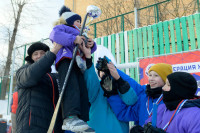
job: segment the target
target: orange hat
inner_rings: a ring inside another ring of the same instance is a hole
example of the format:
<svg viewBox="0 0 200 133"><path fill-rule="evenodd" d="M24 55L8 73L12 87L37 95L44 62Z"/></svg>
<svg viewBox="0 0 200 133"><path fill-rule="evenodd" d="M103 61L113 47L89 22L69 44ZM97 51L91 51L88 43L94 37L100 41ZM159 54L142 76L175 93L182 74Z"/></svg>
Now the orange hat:
<svg viewBox="0 0 200 133"><path fill-rule="evenodd" d="M158 63L150 67L149 72L148 70L149 74L151 71L155 71L157 74L158 72L158 74L162 79L165 83L166 81L167 76L173 72L172 70L172 66L170 64L162 63Z"/></svg>

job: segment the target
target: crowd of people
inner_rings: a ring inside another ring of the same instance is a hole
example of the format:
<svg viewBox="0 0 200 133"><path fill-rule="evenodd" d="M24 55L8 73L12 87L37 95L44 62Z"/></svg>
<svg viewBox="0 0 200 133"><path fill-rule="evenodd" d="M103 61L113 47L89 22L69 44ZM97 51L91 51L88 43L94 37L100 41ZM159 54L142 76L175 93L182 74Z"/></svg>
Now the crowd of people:
<svg viewBox="0 0 200 133"><path fill-rule="evenodd" d="M148 72L148 79L149 83L146 85L141 85L128 75L116 68L110 59L106 57L98 59L96 67L97 73L95 67L92 61L92 53L96 51L97 47L95 42L91 38L87 39L79 34L81 27L81 16L73 12L67 7L63 6L59 12L60 18L55 24L50 36L53 46L51 50L47 45L41 42L33 43L28 49L28 56L24 59L28 62L16 71L16 77L17 89L13 96L13 100L11 108L12 116L13 133L47 133L61 90L65 87L61 108L58 113L53 133L68 133L72 132L87 133L166 133L198 133L200 130L200 99L194 94L197 90L197 83L195 79L191 74L184 72L173 72L171 64L159 63L152 66ZM73 55L73 51L77 44L79 48L68 79L67 85L64 87L64 81L72 60ZM55 62L57 73L51 73L51 65ZM134 126L130 128L129 121L134 121Z"/></svg>

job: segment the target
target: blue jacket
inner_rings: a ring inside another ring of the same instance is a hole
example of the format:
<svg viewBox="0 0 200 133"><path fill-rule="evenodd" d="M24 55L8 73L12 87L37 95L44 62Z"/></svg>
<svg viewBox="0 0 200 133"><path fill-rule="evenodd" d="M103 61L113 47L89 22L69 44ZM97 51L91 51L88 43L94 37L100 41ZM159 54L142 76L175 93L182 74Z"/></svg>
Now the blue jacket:
<svg viewBox="0 0 200 133"><path fill-rule="evenodd" d="M90 68L85 71L84 76L85 81L87 86L88 92L89 101L91 104L89 115L89 119L88 123L96 132L97 133L128 133L129 131L129 124L130 123L126 122L119 121L115 115L110 107L110 106L107 101L107 97L104 97L104 92L101 87L100 84L100 83L94 68L94 66L93 64ZM136 94L135 93L131 87L129 90L129 91L124 94L121 94L123 100L129 104L133 104L136 102L137 98ZM127 95L129 97L135 95L134 99L131 99L134 101L131 101L124 98L127 98L123 95ZM120 98L119 94L118 96L117 94L116 97Z"/></svg>
<svg viewBox="0 0 200 133"><path fill-rule="evenodd" d="M133 121L135 125L144 125L146 119L147 120L149 116L147 109L149 104L149 107L150 113L153 107L153 103L154 103L159 99L157 98L155 99L149 98L149 103L148 101L148 97L146 93L145 94L146 86L147 85L141 85L127 75L123 75L121 76L125 81L129 82L130 86L133 88L137 95L138 100L137 101L134 105L129 106L124 103L118 96L112 96L108 98L108 102L110 105L113 111L116 115L118 119L118 120L126 122ZM162 101L161 101L160 104L164 102ZM129 98L131 97L127 97L127 99ZM120 73L119 73L120 75L122 74ZM132 97L134 97L133 95Z"/></svg>

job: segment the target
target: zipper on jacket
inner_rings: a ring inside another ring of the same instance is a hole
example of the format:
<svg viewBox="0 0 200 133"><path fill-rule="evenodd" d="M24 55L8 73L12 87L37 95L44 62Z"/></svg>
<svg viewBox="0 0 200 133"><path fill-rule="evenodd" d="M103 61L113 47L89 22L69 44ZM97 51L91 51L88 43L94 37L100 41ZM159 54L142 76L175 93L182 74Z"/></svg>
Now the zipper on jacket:
<svg viewBox="0 0 200 133"><path fill-rule="evenodd" d="M29 127L31 123L30 124L31 120L31 111L30 109L29 118Z"/></svg>
<svg viewBox="0 0 200 133"><path fill-rule="evenodd" d="M54 111L55 109L55 103L54 102L55 98L55 94L54 89L55 91L54 86L54 85L52 77L50 76L51 75L47 73L47 74L50 78L52 84L53 94L53 101ZM54 129L53 132L54 133Z"/></svg>
<svg viewBox="0 0 200 133"><path fill-rule="evenodd" d="M49 76L51 75L47 73L47 75L48 75L50 79L52 84L53 94L53 101L54 111L55 109L55 101L54 103L55 99L55 91L54 93L55 90L53 80L51 76Z"/></svg>

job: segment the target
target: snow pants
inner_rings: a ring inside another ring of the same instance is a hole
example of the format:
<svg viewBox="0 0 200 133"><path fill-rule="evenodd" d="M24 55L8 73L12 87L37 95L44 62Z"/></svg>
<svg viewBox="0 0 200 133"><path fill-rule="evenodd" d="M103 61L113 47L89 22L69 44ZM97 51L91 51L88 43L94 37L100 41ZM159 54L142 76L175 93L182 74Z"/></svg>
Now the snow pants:
<svg viewBox="0 0 200 133"><path fill-rule="evenodd" d="M69 76L68 80L63 97L62 107L63 115L64 119L69 116L76 115L81 119L85 121L88 121L89 119L89 103L88 94L85 82L84 81L83 73L81 72L79 67L77 65L75 61L74 63L71 72ZM60 88L62 89L67 72L68 71L71 60L72 59L64 59L58 63L58 71Z"/></svg>

